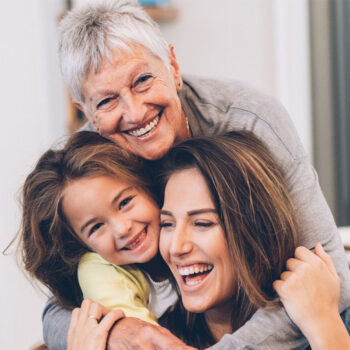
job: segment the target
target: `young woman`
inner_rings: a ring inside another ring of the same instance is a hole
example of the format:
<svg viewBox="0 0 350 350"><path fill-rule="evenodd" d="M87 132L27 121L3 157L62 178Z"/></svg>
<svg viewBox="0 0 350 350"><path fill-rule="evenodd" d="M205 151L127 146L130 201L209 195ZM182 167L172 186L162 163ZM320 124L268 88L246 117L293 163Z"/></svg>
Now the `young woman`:
<svg viewBox="0 0 350 350"><path fill-rule="evenodd" d="M314 349L344 349L350 347L350 339L338 311L340 285L339 279L329 258L319 245L316 249L317 256L301 246L295 250L295 258L290 258L294 253L296 220L284 181L275 163L261 142L247 133L232 133L220 137L191 139L175 146L163 160L165 190L161 218L160 250L175 278L181 294L182 303L186 311L185 324L172 322L175 333L192 345L201 348L214 344L226 334L234 332L248 320L257 308L277 308L274 286L293 321L298 325ZM281 273L286 266L288 271Z"/></svg>

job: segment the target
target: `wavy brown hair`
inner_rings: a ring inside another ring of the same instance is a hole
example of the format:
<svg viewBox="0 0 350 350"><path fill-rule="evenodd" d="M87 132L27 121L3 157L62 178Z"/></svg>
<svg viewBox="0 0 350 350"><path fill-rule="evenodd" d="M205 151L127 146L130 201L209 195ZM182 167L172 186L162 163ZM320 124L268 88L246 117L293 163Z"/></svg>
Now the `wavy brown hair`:
<svg viewBox="0 0 350 350"><path fill-rule="evenodd" d="M41 156L34 169L25 180L22 193L22 218L19 245L25 269L28 273L49 288L61 306L69 308L79 305L82 300L82 295L77 278L77 265L82 255L89 250L82 242L70 227L62 211L61 206L64 188L69 182L82 177L93 177L103 175L109 175L117 177L147 191L149 184L144 175L144 168L142 160L94 132L82 131L72 135L63 149L56 150L50 149Z"/></svg>
<svg viewBox="0 0 350 350"><path fill-rule="evenodd" d="M272 284L278 278L284 269L286 260L293 256L296 244L296 219L286 184L276 163L265 146L251 133L242 131L229 133L222 136L191 138L172 148L161 162L163 170L161 178L162 187L160 193L164 193L166 182L173 173L190 168L196 168L200 171L208 186L222 225L233 262L232 268L235 278L235 293L232 297L233 308L231 320L233 331L242 326L258 308L279 306ZM211 345L214 341L206 324L204 316L188 313L184 316L183 305L178 305L174 314L165 316L162 322L188 343L197 347L205 347ZM188 321L183 323L176 321L180 315Z"/></svg>

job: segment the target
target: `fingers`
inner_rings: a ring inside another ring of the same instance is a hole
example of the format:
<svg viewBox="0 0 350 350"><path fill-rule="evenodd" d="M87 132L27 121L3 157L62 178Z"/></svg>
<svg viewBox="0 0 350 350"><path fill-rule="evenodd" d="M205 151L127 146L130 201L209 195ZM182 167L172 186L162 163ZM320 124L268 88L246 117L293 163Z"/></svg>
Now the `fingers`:
<svg viewBox="0 0 350 350"><path fill-rule="evenodd" d="M119 310L115 310L115 311L108 312L101 321L100 323L100 327L108 332L112 327L116 321L125 317L125 315L123 311Z"/></svg>
<svg viewBox="0 0 350 350"><path fill-rule="evenodd" d="M315 247L315 253L327 266L329 270L332 274L337 275L337 273L332 260L330 256L326 253L324 249L320 243L317 243Z"/></svg>
<svg viewBox="0 0 350 350"><path fill-rule="evenodd" d="M81 308L77 308L73 310L71 322L68 334L68 350L101 350L105 349L108 335L115 322L121 318L126 317L122 311L112 311L107 313L99 323L99 321L104 313L106 313L102 306L87 299L82 302Z"/></svg>

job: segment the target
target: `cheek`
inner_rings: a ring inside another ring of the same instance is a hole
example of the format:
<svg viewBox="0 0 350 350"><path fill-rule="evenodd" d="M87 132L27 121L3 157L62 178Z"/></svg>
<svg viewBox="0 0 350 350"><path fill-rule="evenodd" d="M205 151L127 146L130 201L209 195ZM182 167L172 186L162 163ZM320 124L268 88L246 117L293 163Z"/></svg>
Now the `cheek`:
<svg viewBox="0 0 350 350"><path fill-rule="evenodd" d="M162 256L165 261L168 262L169 260L169 245L170 243L168 238L166 234L160 232L159 245L159 249Z"/></svg>

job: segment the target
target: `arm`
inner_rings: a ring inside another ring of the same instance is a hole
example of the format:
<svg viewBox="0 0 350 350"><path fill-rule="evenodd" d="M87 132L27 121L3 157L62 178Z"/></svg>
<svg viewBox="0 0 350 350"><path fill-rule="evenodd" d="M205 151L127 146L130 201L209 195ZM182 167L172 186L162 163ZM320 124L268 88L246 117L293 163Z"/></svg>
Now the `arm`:
<svg viewBox="0 0 350 350"><path fill-rule="evenodd" d="M340 312L350 305L350 277L344 250L331 213L320 189L316 172L312 167L296 133L293 125L285 110L276 102L261 95L255 94L247 97L255 101L256 108L252 113L246 112L250 108L249 101L244 108L244 114L232 115L231 129L249 129L266 144L283 172L296 211L298 230L298 245L303 245L310 249L314 247L317 242L321 242L328 254L332 257L336 269L341 281L341 294L339 306ZM280 349L305 349L308 345L307 340L294 324L283 310L276 312L270 312L266 310L258 310L248 322L232 335L225 336L213 349L224 349L229 343L232 348L241 349L269 349L273 348Z"/></svg>
<svg viewBox="0 0 350 350"><path fill-rule="evenodd" d="M42 318L43 326L43 335L44 341L50 350L67 350L67 337L69 325L71 320L71 316L72 312L61 307L56 304L54 298L50 298L47 303L43 312Z"/></svg>
<svg viewBox="0 0 350 350"><path fill-rule="evenodd" d="M274 286L291 319L296 323L307 338L313 350L340 349L350 349L350 338L346 328L338 312L338 305L340 290L340 281L330 257L325 252L319 243L315 249L316 255L304 247L297 248L295 254L295 258L289 259L286 266L288 270L281 274L281 280L274 281Z"/></svg>
<svg viewBox="0 0 350 350"><path fill-rule="evenodd" d="M143 274L138 268L128 265L121 267L110 264L95 253L86 253L79 262L78 271L78 275L79 283L85 299L90 299L100 304L109 310L122 310L127 317L135 317L151 323L157 325L157 321L154 315L149 311L148 306L149 288L148 283Z"/></svg>

